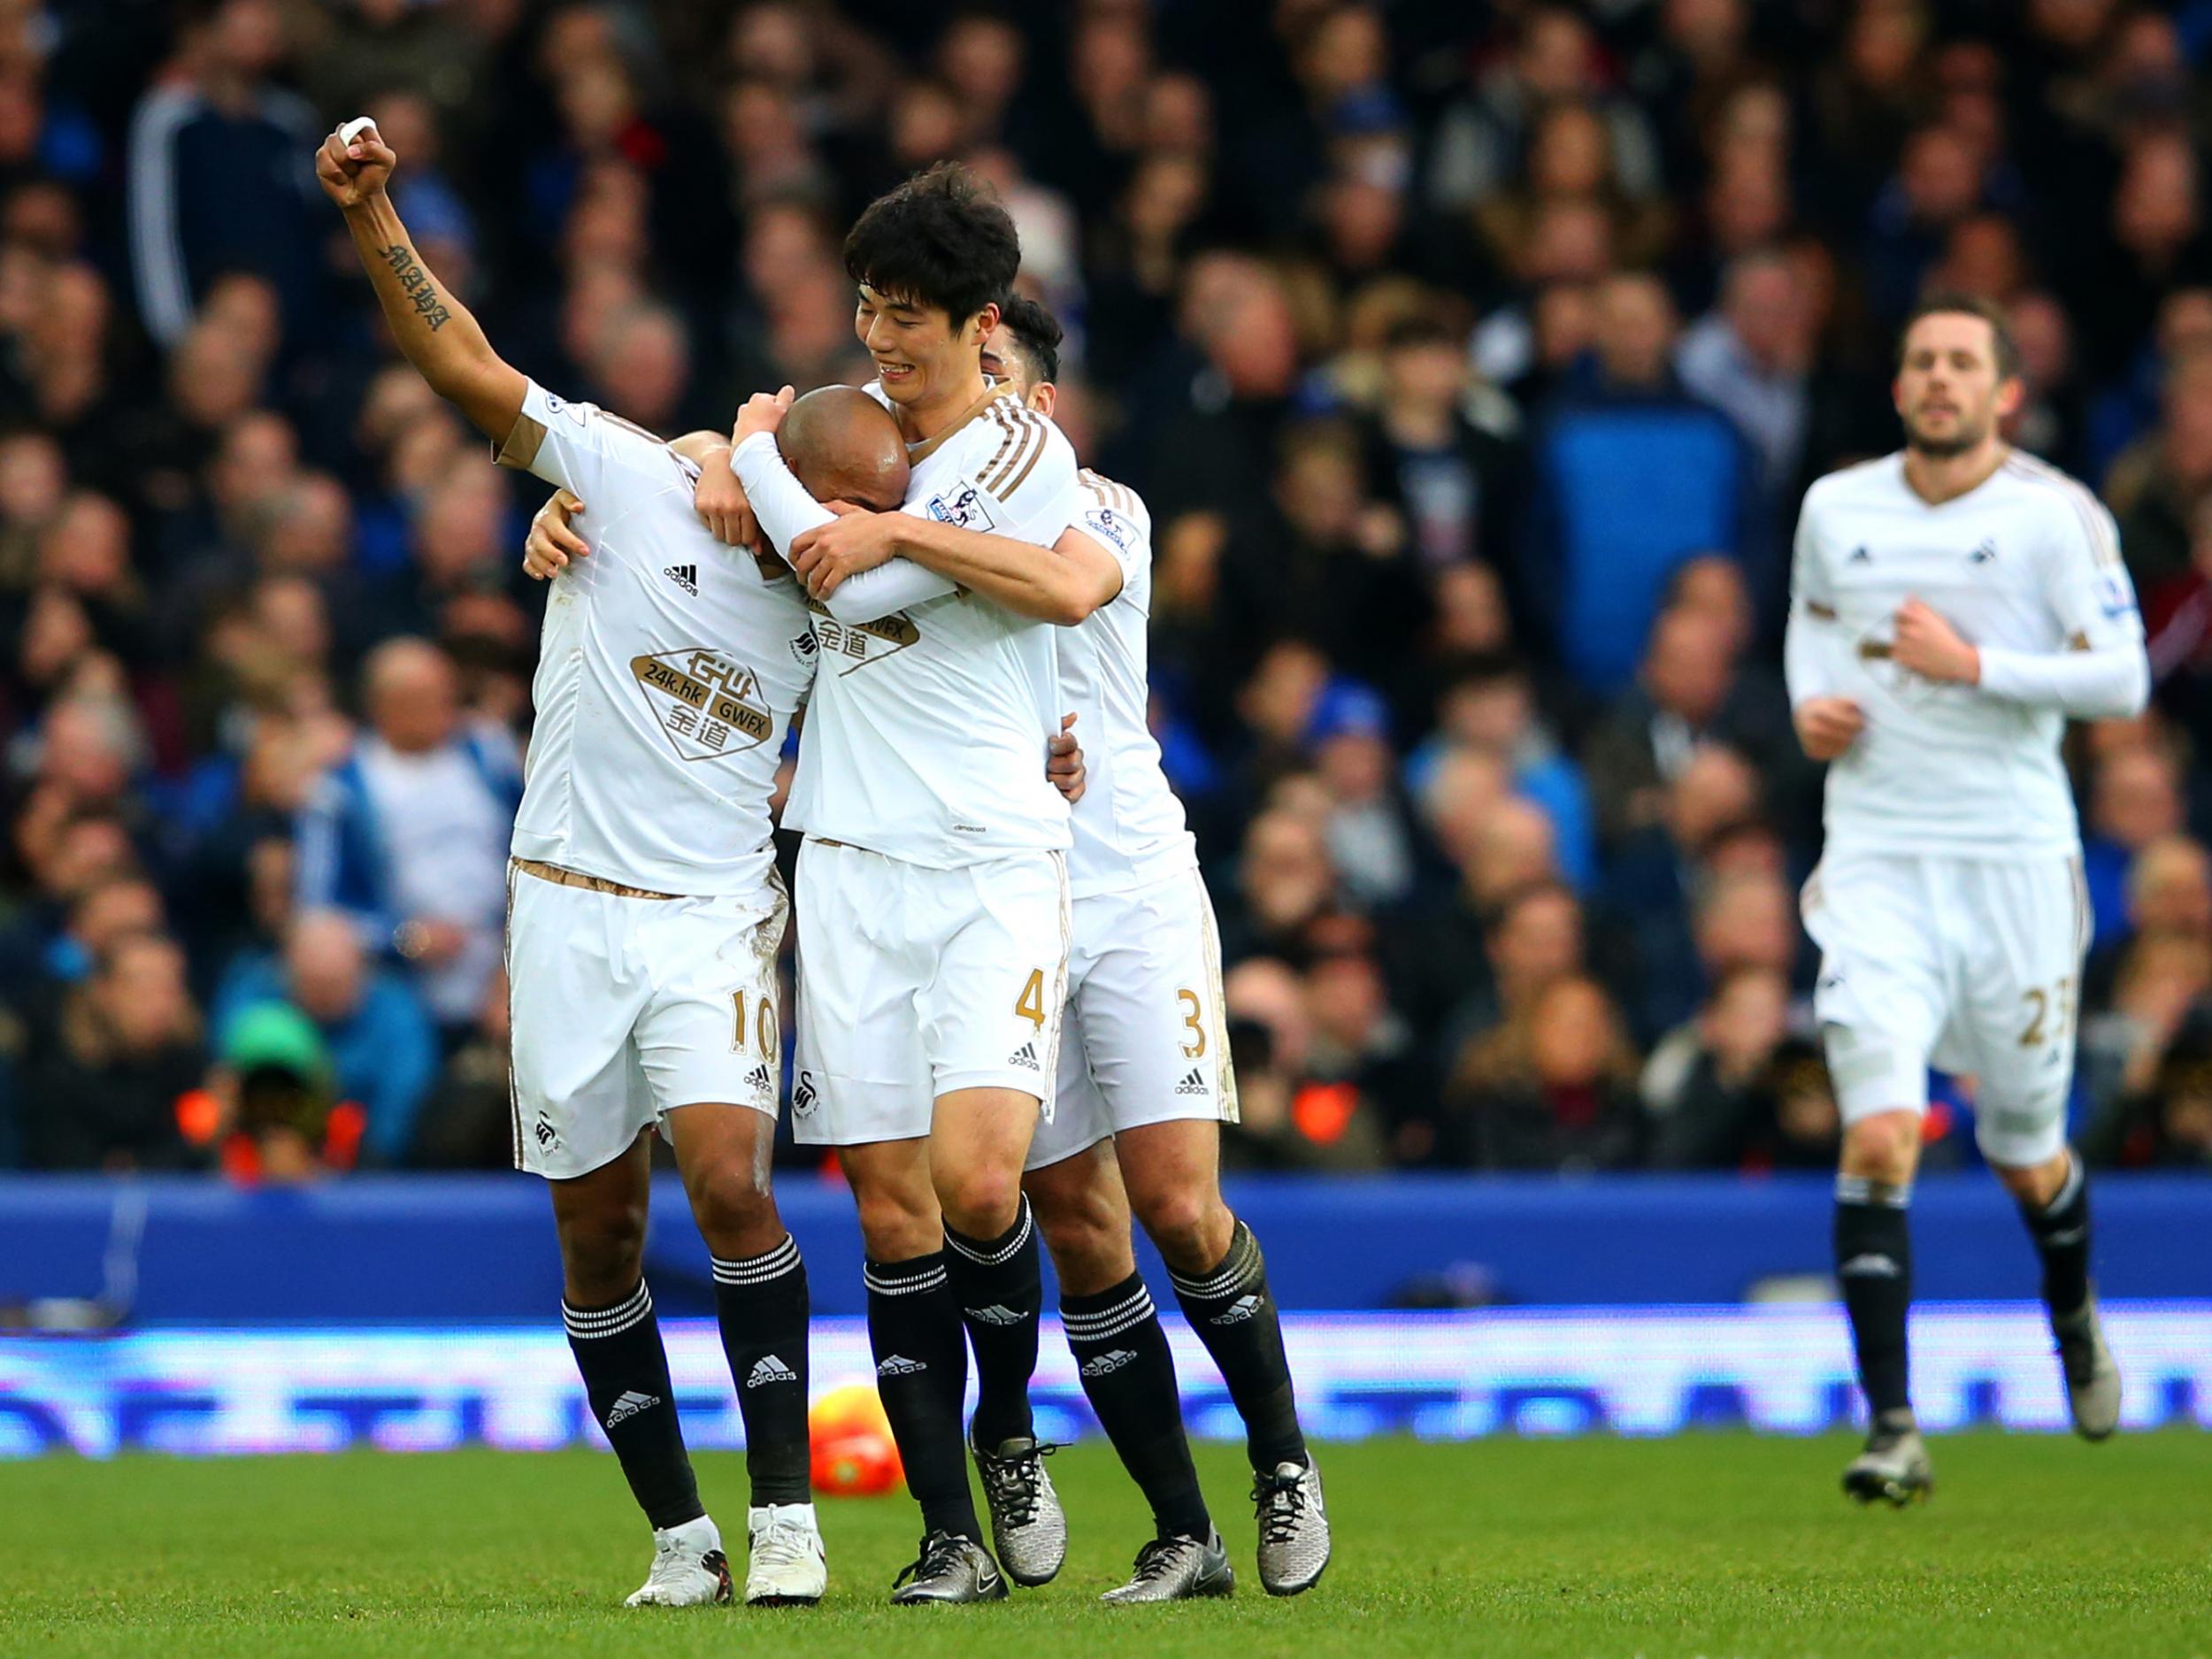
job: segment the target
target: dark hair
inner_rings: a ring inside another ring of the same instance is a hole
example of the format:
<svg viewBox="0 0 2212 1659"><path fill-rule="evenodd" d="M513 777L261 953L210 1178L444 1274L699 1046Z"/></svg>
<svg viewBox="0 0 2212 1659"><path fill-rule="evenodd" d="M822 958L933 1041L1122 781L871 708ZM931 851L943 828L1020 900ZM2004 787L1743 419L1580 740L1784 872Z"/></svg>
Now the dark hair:
<svg viewBox="0 0 2212 1659"><path fill-rule="evenodd" d="M1996 365L2001 380L2017 378L2022 372L2022 359L2005 311L1993 301L1961 292L1940 292L1925 296L1908 315L1897 338L1896 367L1902 370L1907 342L1913 328L1924 318L1939 315L1962 315L1978 319L1987 324L1992 333Z"/></svg>
<svg viewBox="0 0 2212 1659"><path fill-rule="evenodd" d="M1061 324L1041 303L1015 293L1001 300L1001 324L1009 330L1028 366L1034 383L1057 382L1060 365L1058 349L1064 336Z"/></svg>
<svg viewBox="0 0 2212 1659"><path fill-rule="evenodd" d="M1392 322L1385 332L1383 341L1385 350L1394 352L1406 349L1440 345L1456 348L1462 345L1463 338L1441 319L1432 314L1421 313L1400 318Z"/></svg>
<svg viewBox="0 0 2212 1659"><path fill-rule="evenodd" d="M856 222L843 244L844 266L851 278L890 299L941 311L956 326L1010 291L1021 261L1019 242L1012 219L988 187L958 162L941 162L917 174L871 204Z"/></svg>

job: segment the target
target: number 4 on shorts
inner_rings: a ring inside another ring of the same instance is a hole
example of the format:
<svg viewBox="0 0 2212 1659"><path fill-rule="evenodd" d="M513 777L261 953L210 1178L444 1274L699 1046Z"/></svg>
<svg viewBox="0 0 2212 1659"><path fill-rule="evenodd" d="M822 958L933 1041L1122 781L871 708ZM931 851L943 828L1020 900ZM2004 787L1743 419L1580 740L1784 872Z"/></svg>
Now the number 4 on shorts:
<svg viewBox="0 0 2212 1659"><path fill-rule="evenodd" d="M1016 1002L1015 1011L1018 1017L1025 1018L1041 1030L1046 1016L1042 1002L1043 980L1041 969L1033 969Z"/></svg>

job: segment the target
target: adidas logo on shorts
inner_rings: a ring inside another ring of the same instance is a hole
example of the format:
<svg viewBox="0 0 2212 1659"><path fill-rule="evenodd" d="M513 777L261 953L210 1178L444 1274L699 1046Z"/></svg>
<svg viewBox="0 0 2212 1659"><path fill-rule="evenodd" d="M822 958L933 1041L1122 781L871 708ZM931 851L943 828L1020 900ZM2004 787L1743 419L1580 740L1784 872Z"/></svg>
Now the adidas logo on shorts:
<svg viewBox="0 0 2212 1659"><path fill-rule="evenodd" d="M748 1389L773 1384L796 1382L796 1375L779 1356L771 1354L762 1357L754 1366L745 1383Z"/></svg>
<svg viewBox="0 0 2212 1659"><path fill-rule="evenodd" d="M981 1309L970 1309L964 1310L969 1318L994 1326L1011 1326L1022 1322L1022 1315L1000 1304L994 1304Z"/></svg>
<svg viewBox="0 0 2212 1659"><path fill-rule="evenodd" d="M1094 1356L1080 1367L1080 1375L1088 1378L1096 1378L1107 1376L1134 1362L1138 1356L1132 1350L1113 1350Z"/></svg>
<svg viewBox="0 0 2212 1659"><path fill-rule="evenodd" d="M696 565L683 565L665 567L663 573L694 598L698 595Z"/></svg>
<svg viewBox="0 0 2212 1659"><path fill-rule="evenodd" d="M879 1378L903 1377L920 1374L928 1369L925 1363L916 1362L895 1354L887 1357L879 1363L876 1369Z"/></svg>
<svg viewBox="0 0 2212 1659"><path fill-rule="evenodd" d="M626 1392L619 1396L610 1411L603 1425L609 1431L646 1410L660 1405L663 1402L657 1397L634 1390Z"/></svg>
<svg viewBox="0 0 2212 1659"><path fill-rule="evenodd" d="M1174 1093L1179 1096L1204 1095L1210 1092L1200 1070L1194 1066L1175 1088Z"/></svg>
<svg viewBox="0 0 2212 1659"><path fill-rule="evenodd" d="M1248 1294L1241 1296L1221 1314L1212 1317L1210 1322L1217 1325L1226 1325L1248 1322L1257 1316L1261 1304L1259 1296L1256 1294Z"/></svg>
<svg viewBox="0 0 2212 1659"><path fill-rule="evenodd" d="M1008 1064L1021 1066L1034 1071L1041 1070L1035 1054L1033 1042L1026 1042L1009 1057Z"/></svg>
<svg viewBox="0 0 2212 1659"><path fill-rule="evenodd" d="M766 1093L772 1087L772 1080L767 1066L764 1064L756 1067L747 1079L748 1087L757 1093Z"/></svg>

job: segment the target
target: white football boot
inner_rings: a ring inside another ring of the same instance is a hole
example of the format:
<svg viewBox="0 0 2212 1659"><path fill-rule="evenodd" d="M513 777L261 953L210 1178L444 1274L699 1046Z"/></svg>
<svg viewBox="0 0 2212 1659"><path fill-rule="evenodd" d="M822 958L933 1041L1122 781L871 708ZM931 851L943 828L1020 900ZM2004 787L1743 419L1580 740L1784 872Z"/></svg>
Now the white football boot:
<svg viewBox="0 0 2212 1659"><path fill-rule="evenodd" d="M749 1555L743 1601L749 1605L772 1606L812 1605L819 1601L826 1588L826 1555L812 1502L756 1507L749 1511Z"/></svg>
<svg viewBox="0 0 2212 1659"><path fill-rule="evenodd" d="M718 1530L710 1517L703 1516L676 1527L654 1531L655 1556L646 1582L625 1601L626 1606L681 1607L727 1603L733 1597L732 1577Z"/></svg>

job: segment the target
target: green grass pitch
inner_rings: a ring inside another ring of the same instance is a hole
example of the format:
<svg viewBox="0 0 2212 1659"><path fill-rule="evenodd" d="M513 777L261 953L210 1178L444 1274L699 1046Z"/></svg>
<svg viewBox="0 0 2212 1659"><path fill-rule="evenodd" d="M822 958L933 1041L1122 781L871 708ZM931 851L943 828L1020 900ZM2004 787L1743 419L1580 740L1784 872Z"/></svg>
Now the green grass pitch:
<svg viewBox="0 0 2212 1659"><path fill-rule="evenodd" d="M1105 1448L1092 1441L1054 1461L1075 1540L1061 1579L998 1607L905 1610L883 1601L917 1529L903 1497L826 1503L832 1597L818 1609L625 1610L618 1603L642 1576L649 1546L610 1457L588 1454L346 1455L319 1459L0 1463L0 1655L31 1656L542 1655L852 1655L858 1659L1425 1659L1428 1655L1818 1655L2173 1659L2212 1654L2212 1435L2175 1431L2091 1447L2057 1437L1962 1436L1935 1443L1939 1490L1932 1502L1904 1512L1855 1509L1836 1488L1851 1442L1706 1434L1661 1441L1379 1442L1321 1449L1338 1543L1334 1564L1316 1592L1283 1602L1258 1592L1240 1460L1233 1448L1202 1448L1202 1472L1239 1567L1233 1601L1133 1609L1094 1606L1141 1541L1142 1510ZM702 1456L702 1488L726 1531L742 1529L741 1460Z"/></svg>

